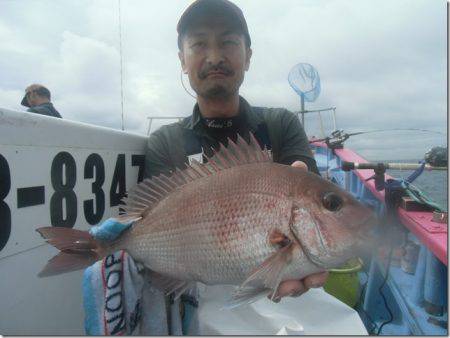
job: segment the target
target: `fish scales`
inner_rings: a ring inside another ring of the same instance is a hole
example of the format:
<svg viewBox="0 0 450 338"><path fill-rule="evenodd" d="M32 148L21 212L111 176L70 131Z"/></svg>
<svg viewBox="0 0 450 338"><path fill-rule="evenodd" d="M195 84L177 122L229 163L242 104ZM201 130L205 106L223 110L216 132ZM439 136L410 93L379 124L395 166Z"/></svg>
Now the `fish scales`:
<svg viewBox="0 0 450 338"><path fill-rule="evenodd" d="M179 279L198 279L208 284L212 284L222 281L229 283L235 283L242 280L256 266L277 249L268 243L268 231L275 227L287 229L290 216L289 197L292 181L286 171L286 166L269 163L243 165L222 171L213 176L204 177L186 185L160 202L146 218L138 222L118 246L127 248L131 255L155 271L173 276Z"/></svg>

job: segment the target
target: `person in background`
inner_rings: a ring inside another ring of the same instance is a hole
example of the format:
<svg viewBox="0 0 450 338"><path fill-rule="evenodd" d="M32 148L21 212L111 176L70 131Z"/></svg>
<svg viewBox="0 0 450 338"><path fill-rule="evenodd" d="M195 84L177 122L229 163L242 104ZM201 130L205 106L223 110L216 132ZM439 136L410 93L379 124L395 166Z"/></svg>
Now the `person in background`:
<svg viewBox="0 0 450 338"><path fill-rule="evenodd" d="M47 88L42 85L38 84L32 84L26 88L24 96L20 104L30 108L26 110L29 112L60 118L63 118L57 110L56 110L51 102L51 93Z"/></svg>

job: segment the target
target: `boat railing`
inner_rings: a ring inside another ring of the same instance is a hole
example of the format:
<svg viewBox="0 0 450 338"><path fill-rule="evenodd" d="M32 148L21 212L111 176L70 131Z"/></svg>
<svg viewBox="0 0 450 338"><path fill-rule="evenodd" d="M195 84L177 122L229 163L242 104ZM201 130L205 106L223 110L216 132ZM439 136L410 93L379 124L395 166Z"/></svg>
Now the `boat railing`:
<svg viewBox="0 0 450 338"><path fill-rule="evenodd" d="M187 116L148 116L147 118L149 121L147 133L147 135L150 135L151 128L153 120L175 120L179 121Z"/></svg>
<svg viewBox="0 0 450 338"><path fill-rule="evenodd" d="M305 114L309 114L313 113L317 114L319 121L322 137L325 137L325 130L322 115L321 113L326 112L330 112L332 115L333 126L333 130L337 130L336 113L336 107L331 107L327 108L312 110L303 110L295 112L298 118L299 117L301 116L301 122L303 127L305 128Z"/></svg>
<svg viewBox="0 0 450 338"><path fill-rule="evenodd" d="M336 107L330 107L328 108L319 109L313 110L304 110L295 112L297 117L301 116L301 121L303 126L305 126L305 122L304 117L305 114L309 114L316 113L318 117L322 136L325 136L325 131L323 119L322 114L324 112L330 112L332 115L333 126L333 130L337 130L336 113ZM147 119L149 120L147 132L147 135L149 135L151 131L151 127L154 120L174 120L179 121L186 116L148 116Z"/></svg>

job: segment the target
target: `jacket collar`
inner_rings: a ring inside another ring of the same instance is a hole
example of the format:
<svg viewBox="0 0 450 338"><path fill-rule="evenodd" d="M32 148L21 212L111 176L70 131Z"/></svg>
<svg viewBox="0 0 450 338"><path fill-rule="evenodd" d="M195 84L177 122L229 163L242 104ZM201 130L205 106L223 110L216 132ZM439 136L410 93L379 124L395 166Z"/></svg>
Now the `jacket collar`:
<svg viewBox="0 0 450 338"><path fill-rule="evenodd" d="M250 131L255 132L259 124L263 122L262 118L252 110L252 108L250 105L243 97L239 96L239 114L243 114L246 119L249 126ZM194 107L192 115L185 119L183 121L182 125L184 128L191 129L200 133L203 133L204 130L201 121L201 114L199 109L198 102Z"/></svg>

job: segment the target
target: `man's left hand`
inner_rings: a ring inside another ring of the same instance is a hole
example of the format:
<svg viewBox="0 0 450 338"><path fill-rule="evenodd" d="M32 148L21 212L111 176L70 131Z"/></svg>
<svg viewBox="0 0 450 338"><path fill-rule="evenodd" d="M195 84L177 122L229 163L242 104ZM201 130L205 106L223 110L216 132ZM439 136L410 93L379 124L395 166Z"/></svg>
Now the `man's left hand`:
<svg viewBox="0 0 450 338"><path fill-rule="evenodd" d="M282 297L288 296L297 297L309 290L311 288L315 288L322 287L325 283L328 277L328 272L323 272L310 275L301 280L289 280L281 282L278 288L277 293L273 298L274 302L279 302ZM300 161L296 161L291 164L294 167L304 170L308 170L307 166L304 162ZM269 295L269 300L273 296Z"/></svg>
<svg viewBox="0 0 450 338"><path fill-rule="evenodd" d="M306 163L301 161L295 161L290 165L297 168L303 169L307 171L308 169L308 167Z"/></svg>

